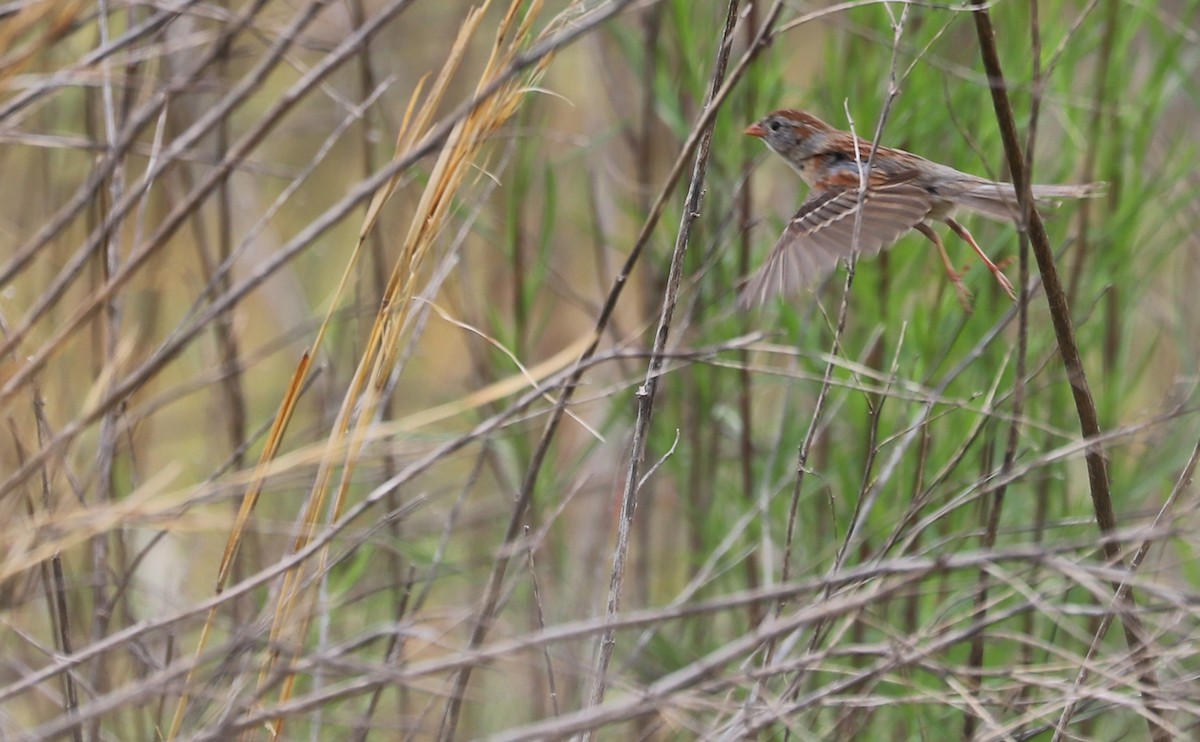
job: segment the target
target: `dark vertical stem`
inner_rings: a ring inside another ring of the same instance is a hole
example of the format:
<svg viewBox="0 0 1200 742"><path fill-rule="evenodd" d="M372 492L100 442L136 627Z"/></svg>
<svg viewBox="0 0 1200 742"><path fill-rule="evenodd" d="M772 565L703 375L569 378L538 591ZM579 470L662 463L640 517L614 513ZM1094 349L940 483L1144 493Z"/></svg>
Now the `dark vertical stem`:
<svg viewBox="0 0 1200 742"><path fill-rule="evenodd" d="M752 392L752 375L750 369L750 352L743 348L739 353L740 367L738 377L738 407L741 420L739 440L741 485L747 506L753 509L755 498L753 467L753 435L754 423L751 406ZM751 266L753 195L752 180L749 176L752 157L750 148L755 144L743 136L743 185L738 204L739 232L738 269L739 276L749 275ZM747 587L754 591L760 584L759 550L755 549L746 557L745 568ZM750 121L756 118L757 97L755 85L746 85L743 97L743 120ZM746 44L753 44L753 35L757 26L757 3L752 3L747 7ZM758 625L763 617L763 605L753 601L747 608L750 626Z"/></svg>
<svg viewBox="0 0 1200 742"><path fill-rule="evenodd" d="M637 191L634 196L639 215L644 215L650 209L652 170L655 163L653 133L657 102L656 87L659 71L662 30L662 17L666 7L666 3L655 3L641 13L643 63L640 78L641 97L638 106L637 130L631 137ZM650 546L653 541L652 529L653 525L651 507L646 507L636 526L636 539L641 546L633 566L632 587L634 598L638 605L648 605L650 593ZM705 512L694 504L688 515L689 554L694 554L699 544L699 519L696 514ZM694 479L699 471L694 468L689 471L689 477ZM694 438L696 429L691 425L691 434ZM698 450L694 441L692 450ZM690 486L690 490L693 494L697 491Z"/></svg>
<svg viewBox="0 0 1200 742"><path fill-rule="evenodd" d="M661 22L666 3L656 3L643 12L643 48L644 62L641 81L641 100L639 106L639 129L637 135L635 160L637 191L635 196L640 214L648 213L651 202L651 176L654 159L650 156L653 151L653 131L656 105L655 86L658 70Z"/></svg>
<svg viewBox="0 0 1200 742"><path fill-rule="evenodd" d="M1017 354L1015 363L1012 413L1000 475L1005 482L1015 463L1019 443L1024 404L1028 342L1029 256L1028 228L1030 200L1021 202L1019 261ZM1041 47L1038 0L1030 0L1029 8L1030 22L1031 54L1033 66L1033 92L1024 159L1025 173L1031 172L1036 140L1037 124L1044 83L1041 73ZM989 503L981 546L984 551L992 549L995 545L1008 483L997 488ZM983 625L986 621L990 577L987 570L980 570L972 620L978 625ZM984 661L984 632L980 631L972 638L967 667L974 669L982 668ZM964 739L973 737L977 720L976 715L968 711L964 715ZM968 682L972 691L978 691L982 676L981 672L968 673Z"/></svg>
<svg viewBox="0 0 1200 742"><path fill-rule="evenodd" d="M353 742L366 742L370 729L371 721L377 710L384 691L391 684L381 684L373 690L361 719L356 722L356 727L349 739ZM408 602L412 595L412 589L416 574L415 568L410 565L407 570L396 601L393 619L397 627L403 621L408 609ZM404 661L404 653L405 645L400 632L393 632L389 638L385 652L385 666L402 665ZM407 702L408 695L401 683L397 689L403 702ZM404 705L398 710L401 718L405 718Z"/></svg>
<svg viewBox="0 0 1200 742"><path fill-rule="evenodd" d="M69 607L67 600L67 585L61 552L56 551L49 560L49 578L47 582L47 598L52 627L59 651L65 656L73 653ZM78 712L78 689L71 671L63 673L64 710L69 718ZM39 445L43 447L50 438L44 412L44 403L39 390L35 387L33 391L35 419ZM47 516L53 508L49 475L47 471L47 463L38 468L41 476L42 510ZM71 727L72 742L83 742L83 729L77 723Z"/></svg>
<svg viewBox="0 0 1200 742"><path fill-rule="evenodd" d="M525 357L529 338L529 304L531 296L528 280L526 246L528 227L525 222L525 199L532 189L532 163L528 158L528 148L522 143L517 145L516 165L512 170L509 206L506 221L511 272L511 291L513 306L513 352L519 357ZM530 119L530 108L525 107L518 114L518 130L527 129Z"/></svg>
<svg viewBox="0 0 1200 742"><path fill-rule="evenodd" d="M643 38L645 61L641 82L640 129L637 134L635 175L637 179L638 191L636 197L639 213L646 214L651 207L651 182L654 159L648 155L654 151L654 122L656 118L656 81L661 60L662 32L662 17L666 10L666 3L656 3L645 11ZM643 297L646 315L652 312L656 286L652 285L656 281L647 281Z"/></svg>
<svg viewBox="0 0 1200 742"><path fill-rule="evenodd" d="M228 407L225 411L230 448L234 453L234 467L241 469L244 464L244 455L239 448L245 439L246 412L237 339L233 327L233 317L226 313L215 324L222 365L224 369L223 378L224 397ZM224 176L219 183L214 195L218 209L216 245L219 264L224 264L228 260L233 248L233 196L229 178ZM230 135L230 117L223 117L214 128L215 146L215 161L222 161L229 149ZM223 82L228 74L229 64L229 50L227 44L215 67L217 80ZM219 294L227 291L230 285L229 273L218 276Z"/></svg>
<svg viewBox="0 0 1200 742"><path fill-rule="evenodd" d="M96 642L108 634L112 607L109 600L109 577L115 572L110 553L109 534L100 533L90 539L92 565L91 582L92 621L89 628L90 642ZM113 501L115 493L114 465L117 454L120 407L106 411L100 421L94 506L100 507ZM103 311L97 318L96 371L99 379L116 357L121 336L122 300L118 297L110 297L104 302ZM106 142L111 148L118 128L125 122L117 120L114 87L122 87L109 78L111 67L106 65L102 84L98 90L89 94L89 102L98 104L99 116L89 116L86 124L94 140ZM95 220L94 228L105 222L115 201L121 197L125 173L121 155L110 149L109 155L116 164L108 177L97 184L88 217ZM96 256L99 270L99 284L103 285L120 267L120 249L119 229L107 230ZM107 690L106 658L100 656L90 666L86 683L96 694ZM106 3L99 3L97 17L102 29L107 29L109 9ZM48 428L39 403L37 407L39 436L43 436ZM88 725L87 739L99 739L99 720ZM84 738L82 728L72 730L77 741ZM59 618L65 623L68 618L64 615ZM61 563L57 566L61 577ZM48 480L42 483L48 488Z"/></svg>
<svg viewBox="0 0 1200 742"><path fill-rule="evenodd" d="M1031 187L995 41L995 32L984 0L975 0L974 18L984 67L989 79L995 112L1021 210L1028 218L1029 236L1042 280L1059 349L1071 389L1084 439L1097 439L1101 434L1098 415L1074 333L1068 301L1054 261L1054 255L1042 220L1032 205ZM1154 700L1159 685L1140 620L1137 616L1137 604L1133 591L1128 591L1121 602L1123 628L1144 688L1143 697L1153 712L1159 706ZM1094 513L1101 533L1109 536L1116 528L1117 524L1111 496L1106 460L1100 447L1091 447L1085 455ZM1105 539L1103 546L1106 557L1115 565L1123 564L1121 547L1116 539ZM1171 735L1149 714L1146 719L1154 742L1167 742Z"/></svg>
<svg viewBox="0 0 1200 742"><path fill-rule="evenodd" d="M213 324L220 366L222 370L219 396L223 403L221 411L235 468L240 469L245 466L245 455L242 445L246 438L247 414L239 344L234 324L235 318L231 311L217 317ZM214 194L217 213L216 265L225 265L233 250L234 193L227 175L221 179ZM214 128L214 162L221 162L225 157L230 147L230 117L222 117ZM229 73L230 47L225 44L215 66L215 82L222 87ZM209 278L216 281L217 295L224 294L232 287L231 273L226 272ZM242 620L242 611L251 609L245 601L231 601L230 616L235 625ZM238 560L233 563L232 579L239 582L245 574L244 560ZM230 499L231 514L236 517L239 504L236 499ZM255 543L252 529L247 531L249 546ZM256 550L252 548L243 551L243 556Z"/></svg>
<svg viewBox="0 0 1200 742"><path fill-rule="evenodd" d="M1087 128L1089 145L1085 152L1080 178L1082 183L1090 183L1095 179L1102 125L1109 116L1109 79L1119 15L1119 0L1108 0L1105 5L1104 31L1101 43L1092 99L1091 117ZM1084 267L1091 251L1090 226L1093 205L1091 199L1083 199L1078 206L1078 244L1073 256L1068 284L1068 298L1073 303L1077 297L1080 281Z"/></svg>

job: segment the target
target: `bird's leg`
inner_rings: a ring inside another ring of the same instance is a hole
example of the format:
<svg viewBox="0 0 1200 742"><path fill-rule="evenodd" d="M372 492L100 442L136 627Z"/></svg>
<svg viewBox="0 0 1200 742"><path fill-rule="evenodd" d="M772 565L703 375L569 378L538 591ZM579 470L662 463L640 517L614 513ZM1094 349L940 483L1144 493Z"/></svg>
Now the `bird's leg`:
<svg viewBox="0 0 1200 742"><path fill-rule="evenodd" d="M971 313L972 309L970 304L971 294L963 282L960 274L953 266L942 241L935 231L926 223L918 223L914 228L934 243L937 248L949 280L953 283L960 303L967 313Z"/></svg>
<svg viewBox="0 0 1200 742"><path fill-rule="evenodd" d="M979 246L968 230L952 218L946 218L945 221L953 231L970 244L970 245L983 261L997 281L1010 297L1015 301L1016 295L1012 285L1002 271L985 253Z"/></svg>

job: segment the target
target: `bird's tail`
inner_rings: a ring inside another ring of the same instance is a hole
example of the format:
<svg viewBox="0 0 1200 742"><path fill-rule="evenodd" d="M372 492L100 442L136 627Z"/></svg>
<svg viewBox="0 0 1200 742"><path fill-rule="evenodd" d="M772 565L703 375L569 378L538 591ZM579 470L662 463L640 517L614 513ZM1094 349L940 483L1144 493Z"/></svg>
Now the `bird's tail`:
<svg viewBox="0 0 1200 742"><path fill-rule="evenodd" d="M1019 215L1015 187L1010 183L1002 183L983 181L961 194L955 200L960 207L994 219L1006 221L1015 221ZM1032 185L1032 193L1038 208L1049 208L1056 207L1061 199L1089 198L1103 195L1105 188L1104 182L1076 185Z"/></svg>

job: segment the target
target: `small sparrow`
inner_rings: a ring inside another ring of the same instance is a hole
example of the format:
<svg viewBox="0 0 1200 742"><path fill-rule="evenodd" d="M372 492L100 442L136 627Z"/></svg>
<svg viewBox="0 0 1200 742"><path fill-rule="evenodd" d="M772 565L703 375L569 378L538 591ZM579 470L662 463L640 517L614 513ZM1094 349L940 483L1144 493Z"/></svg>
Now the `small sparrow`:
<svg viewBox="0 0 1200 742"><path fill-rule="evenodd" d="M865 196L860 200L861 172L859 164L869 161L872 144L836 129L806 112L780 109L748 127L744 133L760 138L793 167L810 187L809 196L789 222L764 266L745 284L740 302L744 307L760 303L776 293L791 294L824 278L834 270L839 260L854 254L857 221L857 255L873 257L913 228L933 242L966 310L970 293L951 264L940 238L930 224L936 220L945 223L974 249L1010 297L1016 298L1010 282L979 246L969 231L952 217L959 207L997 220L1016 221L1018 212L1014 185L973 176L898 149L878 146L867 180ZM1053 199L1090 197L1098 193L1103 184L1080 185L1032 185L1032 194L1040 206L1053 205Z"/></svg>

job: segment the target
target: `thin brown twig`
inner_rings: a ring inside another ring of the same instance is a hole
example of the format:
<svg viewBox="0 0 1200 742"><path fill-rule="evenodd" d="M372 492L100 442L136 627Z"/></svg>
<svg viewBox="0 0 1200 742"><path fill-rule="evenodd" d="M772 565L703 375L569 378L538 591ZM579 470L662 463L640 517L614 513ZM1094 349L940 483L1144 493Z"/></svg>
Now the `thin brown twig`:
<svg viewBox="0 0 1200 742"><path fill-rule="evenodd" d="M49 560L45 583L49 613L58 650L64 654L69 654L74 650L71 635L71 614L68 604L68 586L61 552L55 552ZM79 708L78 685L73 673L63 673L63 708L65 717L73 722L69 728L74 742L83 742L83 729L78 719ZM39 389L35 387L33 391L33 405L38 439L41 443L49 436L48 423L45 417L45 406ZM40 470L41 481L42 509L49 514L54 508L48 465L43 465Z"/></svg>
<svg viewBox="0 0 1200 742"><path fill-rule="evenodd" d="M1130 583L1185 610L1198 604L1196 594L1142 580L1119 570L1079 561L1076 551L1096 546L1095 538L1076 542L1011 547L989 552L973 552L927 557L904 557L848 568L832 579L835 588L861 583L878 583L889 576L901 582L887 588L888 593L921 584L932 572L976 571L984 564L1012 563L1045 567L1069 577L1074 582L1085 576L1097 581L1129 578ZM378 679L364 678L361 687L368 688L383 680L399 684L412 684L422 677L437 676L465 666L479 666L551 643L573 643L592 637L613 623L597 617L574 623L559 624L542 633L499 640L478 650L414 663L402 669L389 669ZM677 607L626 612L614 624L619 628L653 627L669 619L680 619L725 611L744 611L747 602L775 603L785 596L818 595L830 587L829 578L814 578L805 581L734 594ZM839 615L844 615L870 603L872 596L859 595L812 602L788 620L789 628L771 627L765 630L786 632ZM165 628L206 609L207 605L190 607L161 621L145 622L112 635L103 641L105 652L135 636L144 637L150 631ZM83 647L72 657L60 658L51 672L39 671L37 678L23 678L14 686L0 689L0 701L10 696L15 687L29 688L60 672L66 671L97 651L98 647ZM113 697L95 700L80 709L81 722L119 706L143 692L136 687L118 690ZM226 592L251 589L270 580L290 564L312 557L321 545L313 544L302 553L292 556ZM159 687L187 672L193 660L190 656L141 680L137 686ZM374 503L382 502L383 494L379 490L317 539L324 545ZM1119 532L1100 539L1125 541L1155 536L1141 529L1131 533ZM53 729L65 729L61 719L37 730L42 738ZM297 672L322 659L316 657L300 661ZM266 718L285 711L279 707L262 711ZM598 713L608 714L613 702L607 702ZM692 669L712 666L705 659ZM742 651L749 651L753 641L747 640ZM261 714L241 721L250 724ZM617 706L625 706L627 698L615 702Z"/></svg>
<svg viewBox="0 0 1200 742"><path fill-rule="evenodd" d="M683 271L684 259L695 221L699 219L712 138L713 118L708 116L708 123L703 126L669 269L660 317L644 381L635 393L637 412L621 503L605 616L611 619L617 615L625 577L630 535L641 485L640 468L645 455L652 414ZM723 83L738 15L739 0L729 0L725 22L704 107L707 111L720 103L716 99ZM615 647L615 634L606 630L599 639L599 650L587 706L595 706L602 702L606 691L608 670Z"/></svg>
<svg viewBox="0 0 1200 742"><path fill-rule="evenodd" d="M525 532L526 541L531 543L527 554L536 618L536 626L538 631L546 631L545 612L545 607L543 602L534 559L534 550L529 538L529 530L527 526ZM548 647L543 649L543 657L549 694L553 716L558 716L561 712L552 658Z"/></svg>
<svg viewBox="0 0 1200 742"><path fill-rule="evenodd" d="M1089 646L1088 650L1072 688L1078 690L1087 677L1088 663L1098 651L1102 640L1121 606L1128 600L1127 595L1133 589L1128 579L1123 579L1111 602L1109 610L1105 612ZM1161 529L1165 520L1170 517L1176 508L1177 501L1186 494L1193 484L1195 472L1200 461L1200 441L1198 441L1187 463L1184 467L1171 492L1161 507L1149 529L1153 532ZM1131 577L1138 569L1155 543L1156 538L1148 537L1142 541L1130 562L1128 570ZM1056 726L1053 738L1055 742L1064 736L1078 705L1074 700L1064 708Z"/></svg>

